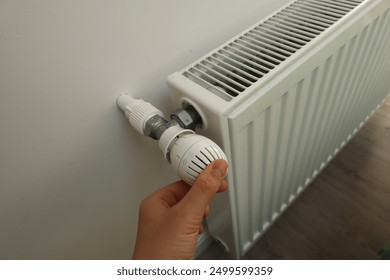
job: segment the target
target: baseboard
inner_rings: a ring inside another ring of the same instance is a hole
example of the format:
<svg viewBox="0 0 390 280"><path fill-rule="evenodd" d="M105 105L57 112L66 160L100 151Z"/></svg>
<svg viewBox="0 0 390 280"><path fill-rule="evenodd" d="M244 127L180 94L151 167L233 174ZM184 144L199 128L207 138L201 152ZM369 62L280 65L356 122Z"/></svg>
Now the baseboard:
<svg viewBox="0 0 390 280"><path fill-rule="evenodd" d="M210 234L207 228L205 228L203 233L198 236L197 248L195 258L198 258L207 248L213 241L214 240L212 236Z"/></svg>

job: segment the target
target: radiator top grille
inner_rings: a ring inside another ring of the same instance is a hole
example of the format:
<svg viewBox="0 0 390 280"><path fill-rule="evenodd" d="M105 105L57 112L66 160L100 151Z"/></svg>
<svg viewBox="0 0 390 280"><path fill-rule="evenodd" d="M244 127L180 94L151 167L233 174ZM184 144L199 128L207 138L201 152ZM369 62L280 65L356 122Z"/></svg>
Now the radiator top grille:
<svg viewBox="0 0 390 280"><path fill-rule="evenodd" d="M268 19L264 21L233 41L183 72L184 76L227 101L237 96L299 50L325 30L335 23L341 18L366 0L297 0Z"/></svg>

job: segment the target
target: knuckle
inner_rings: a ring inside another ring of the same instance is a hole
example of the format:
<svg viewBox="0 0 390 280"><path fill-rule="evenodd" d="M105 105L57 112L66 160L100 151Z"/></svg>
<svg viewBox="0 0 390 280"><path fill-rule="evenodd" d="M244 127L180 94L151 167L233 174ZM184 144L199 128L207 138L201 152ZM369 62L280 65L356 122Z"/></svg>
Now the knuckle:
<svg viewBox="0 0 390 280"><path fill-rule="evenodd" d="M203 192L209 194L214 194L216 191L215 183L213 179L209 177L201 176L198 179L198 188Z"/></svg>

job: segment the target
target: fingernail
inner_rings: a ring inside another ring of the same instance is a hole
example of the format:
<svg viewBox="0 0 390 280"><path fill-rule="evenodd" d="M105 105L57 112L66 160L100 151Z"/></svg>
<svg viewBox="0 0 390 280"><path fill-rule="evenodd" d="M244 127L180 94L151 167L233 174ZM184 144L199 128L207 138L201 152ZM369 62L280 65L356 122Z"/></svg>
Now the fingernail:
<svg viewBox="0 0 390 280"><path fill-rule="evenodd" d="M227 171L227 164L222 162L217 162L213 164L212 170L213 174L214 174L219 177L221 177L221 178L225 176Z"/></svg>

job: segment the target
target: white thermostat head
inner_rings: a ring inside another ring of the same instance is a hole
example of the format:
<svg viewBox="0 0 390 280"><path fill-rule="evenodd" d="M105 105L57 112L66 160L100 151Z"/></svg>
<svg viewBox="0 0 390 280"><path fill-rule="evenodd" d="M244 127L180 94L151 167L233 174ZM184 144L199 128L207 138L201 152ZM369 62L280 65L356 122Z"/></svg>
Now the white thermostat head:
<svg viewBox="0 0 390 280"><path fill-rule="evenodd" d="M227 160L226 156L219 146L211 140L203 136L194 134L184 134L177 137L170 147L170 160L173 168L178 174L187 184L192 185L203 170L212 162L218 159L222 159Z"/></svg>
<svg viewBox="0 0 390 280"><path fill-rule="evenodd" d="M159 145L160 149L163 153L165 158L167 159L170 164L171 162L170 151L173 144L177 139L185 134L194 134L195 132L191 130L187 129L184 129L179 126L172 126L167 129L162 135L159 141Z"/></svg>

